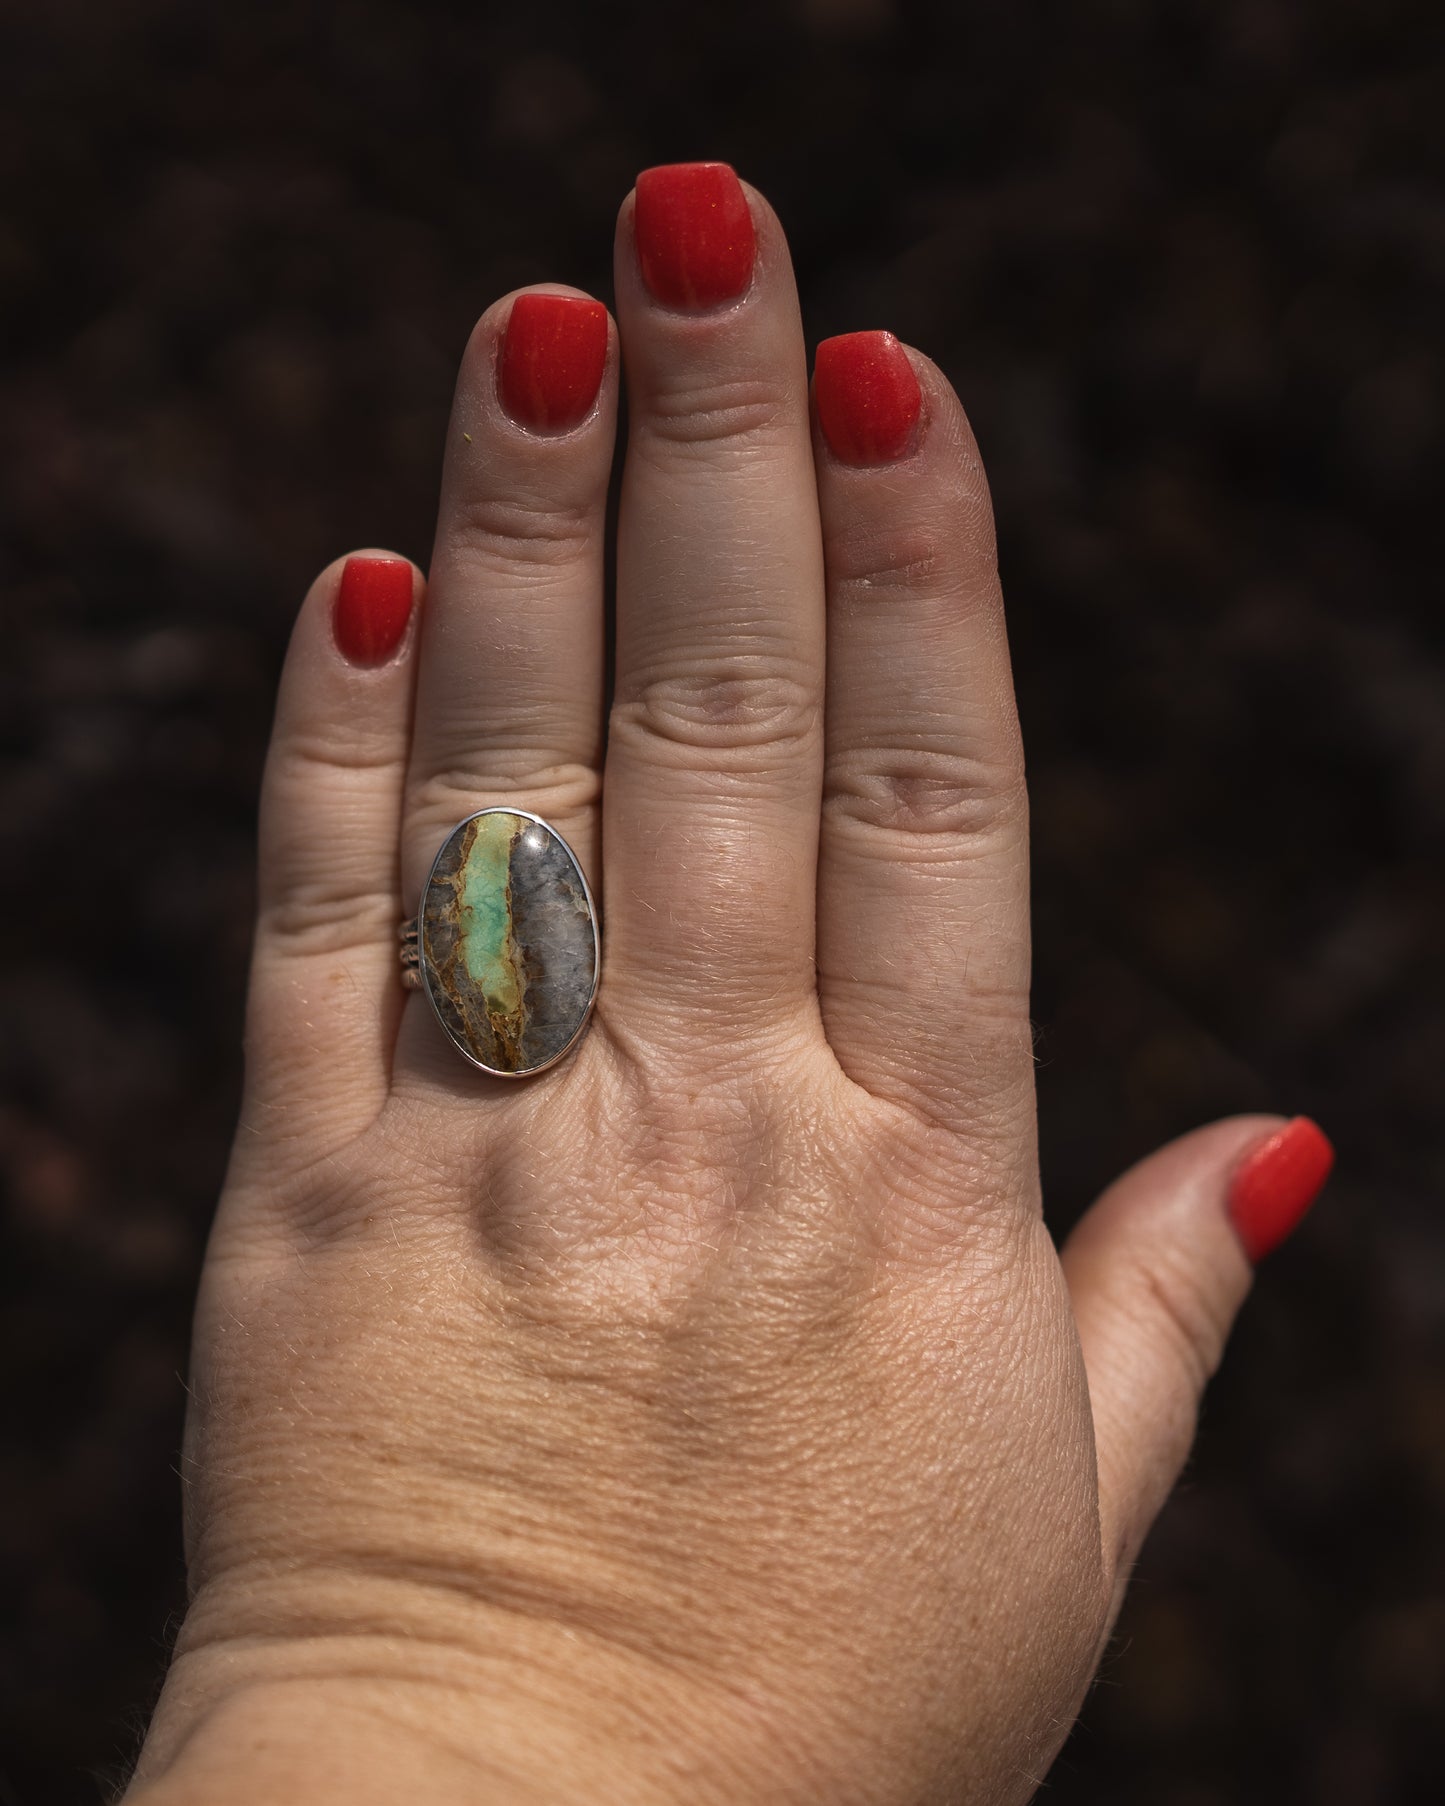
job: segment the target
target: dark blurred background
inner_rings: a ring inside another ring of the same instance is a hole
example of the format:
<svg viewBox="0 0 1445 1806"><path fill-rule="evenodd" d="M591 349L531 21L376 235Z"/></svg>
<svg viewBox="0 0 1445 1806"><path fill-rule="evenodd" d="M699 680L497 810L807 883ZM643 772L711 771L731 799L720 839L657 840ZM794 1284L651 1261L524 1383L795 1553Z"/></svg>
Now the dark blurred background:
<svg viewBox="0 0 1445 1806"><path fill-rule="evenodd" d="M1445 1261L1441 1230L1445 733L1440 614L1445 61L1439 6L1392 0L1076 0L1070 5L843 0L524 7L53 0L0 21L0 504L4 517L0 692L3 1429L0 1445L0 1806L98 1802L133 1750L182 1600L176 1463L190 1299L234 1117L257 775L291 613L318 566L359 542L426 557L452 373L474 315L513 284L558 277L609 296L613 213L639 166L691 156L725 157L770 194L792 237L810 336L886 324L942 361L969 408L992 477L1035 800L1039 1054L1046 1192L1060 1230L1123 1163L1208 1116L1254 1107L1313 1113L1339 1143L1340 1170L1313 1219L1264 1274L1207 1405L1197 1459L1149 1545L1113 1651L1045 1795L1065 1806L1433 1801L1445 1752Z"/></svg>

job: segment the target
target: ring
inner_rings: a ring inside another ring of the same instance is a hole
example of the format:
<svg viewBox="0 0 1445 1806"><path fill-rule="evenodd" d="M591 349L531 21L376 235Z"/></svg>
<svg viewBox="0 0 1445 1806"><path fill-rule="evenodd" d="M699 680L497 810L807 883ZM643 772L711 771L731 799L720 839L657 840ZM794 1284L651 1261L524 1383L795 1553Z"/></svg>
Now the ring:
<svg viewBox="0 0 1445 1806"><path fill-rule="evenodd" d="M543 818L521 810L492 808L460 821L441 845L423 892L419 915L401 926L402 984L422 991L455 1047L472 1065L501 1078L527 1077L556 1064L578 1043L591 1017L600 973L600 939L595 905L579 863L564 839Z"/></svg>

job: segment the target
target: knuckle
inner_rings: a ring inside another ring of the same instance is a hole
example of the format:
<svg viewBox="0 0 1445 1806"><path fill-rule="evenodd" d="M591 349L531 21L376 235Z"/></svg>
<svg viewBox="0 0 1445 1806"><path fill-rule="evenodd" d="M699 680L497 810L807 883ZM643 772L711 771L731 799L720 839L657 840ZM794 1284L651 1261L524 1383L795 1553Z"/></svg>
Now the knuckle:
<svg viewBox="0 0 1445 1806"><path fill-rule="evenodd" d="M969 850L1014 832L1026 832L1028 804L1021 757L1012 751L991 758L916 747L873 750L837 765L829 773L824 805L824 819L848 833L883 842L882 851L896 851L898 841L931 840L943 854Z"/></svg>
<svg viewBox="0 0 1445 1806"><path fill-rule="evenodd" d="M488 761L436 771L421 780L408 798L407 817L412 830L432 829L445 833L467 816L483 808L516 806L558 822L575 817L597 802L601 786L596 769L573 761L549 760L544 754L532 755L513 749Z"/></svg>
<svg viewBox="0 0 1445 1806"><path fill-rule="evenodd" d="M799 418L799 402L787 385L754 376L682 382L652 392L638 425L644 445L650 439L667 448L684 447L710 448L773 441Z"/></svg>
<svg viewBox="0 0 1445 1806"><path fill-rule="evenodd" d="M510 570L570 565L586 558L595 547L599 525L595 497L582 500L516 493L509 495L471 495L456 502L447 524L447 536L459 554L491 570Z"/></svg>
<svg viewBox="0 0 1445 1806"><path fill-rule="evenodd" d="M937 599L959 609L1001 606L992 518L985 491L981 506L966 494L946 513L910 521L848 513L831 525L825 539L825 559L834 596L863 599L873 592L916 594Z"/></svg>
<svg viewBox="0 0 1445 1806"><path fill-rule="evenodd" d="M374 788L378 779L399 777L405 761L395 733L373 733L321 723L310 727L299 725L277 738L266 773L267 789L287 795L312 796L319 785Z"/></svg>
<svg viewBox="0 0 1445 1806"><path fill-rule="evenodd" d="M873 590L915 589L937 582L940 570L948 568L942 534L926 525L905 526L854 518L834 527L825 540L825 557L829 575L834 584L845 589Z"/></svg>
<svg viewBox="0 0 1445 1806"><path fill-rule="evenodd" d="M301 958L342 953L394 939L399 918L399 901L391 890L357 890L333 878L293 882L275 896L264 901L259 912L258 940L281 957Z"/></svg>
<svg viewBox="0 0 1445 1806"><path fill-rule="evenodd" d="M732 661L723 668L646 676L628 697L614 704L612 735L685 753L756 752L771 755L777 748L808 739L818 731L820 704L817 685L800 672L780 665L750 669Z"/></svg>
<svg viewBox="0 0 1445 1806"><path fill-rule="evenodd" d="M592 766L527 758L523 753L499 753L496 758L470 766L455 766L422 779L410 801L409 815L444 815L449 822L459 822L461 815L475 815L478 809L496 809L512 803L545 816L544 804L567 816L598 801L600 781ZM540 802L529 802L528 798L540 798Z"/></svg>
<svg viewBox="0 0 1445 1806"><path fill-rule="evenodd" d="M1182 1259L1157 1256L1138 1265L1134 1281L1175 1350L1195 1396L1200 1395L1220 1364L1229 1325L1202 1275Z"/></svg>

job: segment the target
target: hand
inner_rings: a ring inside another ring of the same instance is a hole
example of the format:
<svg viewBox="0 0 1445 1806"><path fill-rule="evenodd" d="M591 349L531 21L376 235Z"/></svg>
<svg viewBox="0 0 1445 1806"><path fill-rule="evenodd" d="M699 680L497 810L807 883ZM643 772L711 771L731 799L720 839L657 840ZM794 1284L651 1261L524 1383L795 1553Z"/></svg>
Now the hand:
<svg viewBox="0 0 1445 1806"><path fill-rule="evenodd" d="M615 329L598 304L555 287L499 300L476 326L457 387L430 579L372 552L326 570L306 598L288 657L266 782L245 1109L199 1299L185 1477L193 1599L131 1796L148 1806L239 1801L995 1802L1027 1799L1066 1733L1098 1659L1134 1554L1190 1446L1196 1403L1262 1250L1298 1217L1329 1161L1313 1125L1255 1117L1212 1125L1152 1157L1105 1195L1058 1258L1040 1213L1030 1026L1026 803L987 488L967 419L937 368L879 333L820 347L813 406L788 248L772 210L718 165L643 177L618 221ZM453 824L496 803L541 813L576 849L603 910L606 961L591 1031L564 1064L514 1083L473 1071L398 977L395 933ZM615 679L604 744L604 512L623 362L631 411L617 538Z"/></svg>

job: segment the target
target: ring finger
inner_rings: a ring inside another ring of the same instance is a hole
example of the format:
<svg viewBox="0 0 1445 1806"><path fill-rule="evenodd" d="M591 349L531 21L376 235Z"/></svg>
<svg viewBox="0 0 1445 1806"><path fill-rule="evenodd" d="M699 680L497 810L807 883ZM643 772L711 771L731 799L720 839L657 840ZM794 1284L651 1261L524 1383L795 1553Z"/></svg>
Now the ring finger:
<svg viewBox="0 0 1445 1806"><path fill-rule="evenodd" d="M605 497L615 439L616 343L604 306L576 292L525 291L497 302L478 322L464 356L449 431L419 664L416 724L408 773L402 848L403 893L410 912L443 838L460 819L483 808L509 804L544 815L571 844L594 884L604 675L603 598Z"/></svg>

